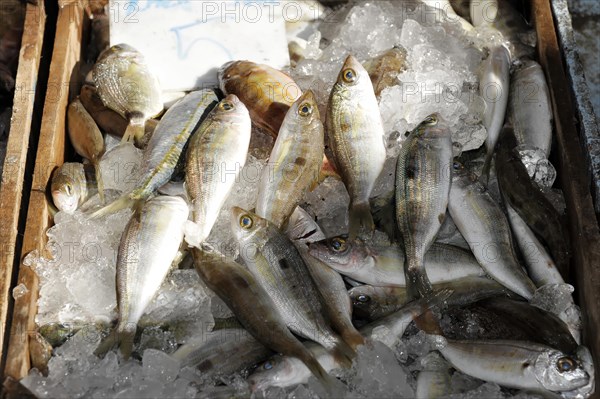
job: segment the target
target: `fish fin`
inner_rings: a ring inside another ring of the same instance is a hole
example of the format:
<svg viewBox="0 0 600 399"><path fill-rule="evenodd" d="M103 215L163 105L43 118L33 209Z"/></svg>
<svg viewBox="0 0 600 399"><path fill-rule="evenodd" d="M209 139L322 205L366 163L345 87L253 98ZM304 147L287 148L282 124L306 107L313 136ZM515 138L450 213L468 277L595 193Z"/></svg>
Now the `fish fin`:
<svg viewBox="0 0 600 399"><path fill-rule="evenodd" d="M136 334L137 326L135 323L127 323L123 326L119 326L117 329L118 338L119 342L119 348L121 353L125 360L129 359L133 351L133 346L135 334Z"/></svg>
<svg viewBox="0 0 600 399"><path fill-rule="evenodd" d="M363 337L355 328L351 327L345 329L345 331L341 334L344 341L353 351L356 351L358 347L366 343L365 337Z"/></svg>
<svg viewBox="0 0 600 399"><path fill-rule="evenodd" d="M111 350L116 347L119 343L119 338L115 327L106 337L102 339L102 340L98 346L93 352L95 356L102 357Z"/></svg>
<svg viewBox="0 0 600 399"><path fill-rule="evenodd" d="M444 308L447 300L454 292L452 289L442 289L431 293L430 295L420 300L420 309L413 319L417 327L428 334L439 335L443 335L439 320L434 310L440 310Z"/></svg>
<svg viewBox="0 0 600 399"><path fill-rule="evenodd" d="M433 291L433 287L427 275L423 264L410 259L406 264L405 272L407 291L407 296L410 300L414 299L431 297Z"/></svg>
<svg viewBox="0 0 600 399"><path fill-rule="evenodd" d="M121 143L134 143L134 140L141 140L145 133L145 125L143 116L139 116L130 116L129 124L126 129L122 138Z"/></svg>
<svg viewBox="0 0 600 399"><path fill-rule="evenodd" d="M94 212L90 215L90 219L96 219L107 215L112 214L123 209L130 208L134 207L138 201L131 198L128 194L118 198L114 201L107 205Z"/></svg>
<svg viewBox="0 0 600 399"><path fill-rule="evenodd" d="M315 377L321 384L330 396L334 391L335 387L338 382L336 378L328 374L328 373L313 356L303 359L303 362Z"/></svg>
<svg viewBox="0 0 600 399"><path fill-rule="evenodd" d="M101 204L105 204L104 185L102 176L101 171L99 165L99 161L95 161L93 167L94 165L95 176L97 187L98 193L100 198Z"/></svg>
<svg viewBox="0 0 600 399"><path fill-rule="evenodd" d="M349 239L354 240L359 234L361 228L371 233L372 233L375 227L373 218L370 211L370 205L368 201L354 204L351 204L349 214Z"/></svg>
<svg viewBox="0 0 600 399"><path fill-rule="evenodd" d="M356 355L356 352L344 341L340 339L332 349L331 352L333 356L343 367L348 368L352 366L352 361Z"/></svg>

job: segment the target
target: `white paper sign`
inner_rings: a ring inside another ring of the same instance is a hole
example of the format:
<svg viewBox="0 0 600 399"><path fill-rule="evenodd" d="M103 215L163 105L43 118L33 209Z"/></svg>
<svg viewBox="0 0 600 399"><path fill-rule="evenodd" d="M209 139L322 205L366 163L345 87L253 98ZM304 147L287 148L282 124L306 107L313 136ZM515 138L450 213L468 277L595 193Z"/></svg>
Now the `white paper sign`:
<svg viewBox="0 0 600 399"><path fill-rule="evenodd" d="M283 1L253 0L110 0L110 45L126 43L140 51L159 78L163 91L180 91L204 87L217 82L217 69L226 62L234 60L249 60L279 68L289 65L289 55L286 38L285 15L294 12Z"/></svg>

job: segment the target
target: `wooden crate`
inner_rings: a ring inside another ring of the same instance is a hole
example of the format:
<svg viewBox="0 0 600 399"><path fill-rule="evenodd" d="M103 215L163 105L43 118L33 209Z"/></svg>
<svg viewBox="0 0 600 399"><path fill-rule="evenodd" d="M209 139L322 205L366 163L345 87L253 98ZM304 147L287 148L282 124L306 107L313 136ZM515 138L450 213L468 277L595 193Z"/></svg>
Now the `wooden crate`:
<svg viewBox="0 0 600 399"><path fill-rule="evenodd" d="M596 363L600 365L600 336L596 333L600 328L600 267L595 267L600 259L600 232L595 217L583 154L574 120L574 112L562 63L562 56L557 39L549 0L533 0L532 5L536 28L539 38L538 54L545 71L553 99L558 149L558 167L563 187L570 222L569 231L574 249L573 265L575 269L577 291L584 316L584 340L593 353ZM45 232L51 223L45 190L53 167L62 164L64 160L65 128L65 116L70 92L63 90L45 105L37 157L37 162L30 200L21 259L32 250L43 252L46 242ZM9 344L7 362L4 376L18 380L26 376L31 366L28 349L27 332L35 329L34 320L38 295L38 279L30 268L21 265L18 282L27 285L28 293L16 300ZM74 68L81 57L84 17L84 12L80 4L69 4L59 11L55 44L50 72L49 83L69 82Z"/></svg>
<svg viewBox="0 0 600 399"><path fill-rule="evenodd" d="M2 182L0 186L0 319L2 323L2 329L0 333L0 356L4 362L5 355L4 350L6 333L10 327L8 316L12 295L12 282L15 269L14 265L19 263L16 252L17 238L19 234L18 227L20 216L24 209L26 204L22 204L23 189L28 190L25 183L25 171L32 125L32 121L35 117L34 112L34 105L38 80L38 71L40 65L46 17L43 1L39 5L27 4L16 78L10 131L7 146L7 150L2 172Z"/></svg>

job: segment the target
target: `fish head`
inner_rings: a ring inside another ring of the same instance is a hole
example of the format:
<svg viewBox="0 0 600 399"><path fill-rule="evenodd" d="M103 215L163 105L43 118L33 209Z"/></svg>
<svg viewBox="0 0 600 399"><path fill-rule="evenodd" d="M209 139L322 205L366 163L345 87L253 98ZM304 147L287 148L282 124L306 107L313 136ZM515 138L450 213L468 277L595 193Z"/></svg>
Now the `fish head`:
<svg viewBox="0 0 600 399"><path fill-rule="evenodd" d="M237 239L243 242L249 239L259 231L267 228L268 222L254 213L239 207L233 207L231 210L231 227Z"/></svg>
<svg viewBox="0 0 600 399"><path fill-rule="evenodd" d="M320 260L336 270L350 271L360 267L365 257L358 239L352 242L345 236L338 236L332 238L309 244L309 254Z"/></svg>
<svg viewBox="0 0 600 399"><path fill-rule="evenodd" d="M429 115L415 128L414 133L419 136L425 136L433 138L439 137L443 137L448 136L450 132L448 124L444 118L438 113L433 113Z"/></svg>
<svg viewBox="0 0 600 399"><path fill-rule="evenodd" d="M251 122L248 110L241 100L234 94L229 94L222 100L219 103L215 108L212 115L213 119L230 123L250 126Z"/></svg>
<svg viewBox="0 0 600 399"><path fill-rule="evenodd" d="M350 54L346 59L338 75L336 83L333 90L342 92L347 91L353 91L360 92L366 89L373 93L373 87L368 72L358 60Z"/></svg>
<svg viewBox="0 0 600 399"><path fill-rule="evenodd" d="M297 368L303 364L298 359L286 356L276 355L271 358L257 367L255 371L248 377L248 381L251 391L254 392L266 389L270 387L277 386L286 387L303 381L296 381Z"/></svg>
<svg viewBox="0 0 600 399"><path fill-rule="evenodd" d="M567 355L561 351L551 350L546 350L539 354L533 366L533 371L539 383L546 389L552 391L570 391L584 386L588 384L590 377L576 357Z"/></svg>
<svg viewBox="0 0 600 399"><path fill-rule="evenodd" d="M57 171L54 176L51 183L51 192L54 204L61 211L71 214L78 208L81 197L81 190L78 186L78 180L73 175L78 172L74 169L68 168L69 165L64 164L60 171Z"/></svg>
<svg viewBox="0 0 600 399"><path fill-rule="evenodd" d="M370 320L374 310L380 306L377 300L377 294L376 292L377 288L369 285L362 285L360 286L354 287L348 291L350 297L352 302L354 312L357 317Z"/></svg>
<svg viewBox="0 0 600 399"><path fill-rule="evenodd" d="M292 122L301 126L309 127L316 123L320 123L320 115L317 102L314 94L312 90L307 90L293 103L286 115L286 119L290 118Z"/></svg>

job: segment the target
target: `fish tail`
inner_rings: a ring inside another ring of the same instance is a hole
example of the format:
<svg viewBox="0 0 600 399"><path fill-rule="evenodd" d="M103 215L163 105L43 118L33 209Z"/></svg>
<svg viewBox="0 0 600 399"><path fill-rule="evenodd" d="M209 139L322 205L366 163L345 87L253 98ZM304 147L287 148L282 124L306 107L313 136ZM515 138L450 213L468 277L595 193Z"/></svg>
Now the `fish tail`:
<svg viewBox="0 0 600 399"><path fill-rule="evenodd" d="M351 367L352 361L355 357L356 353L348 343L341 339L338 339L331 351L331 352L335 360L343 367L347 368Z"/></svg>
<svg viewBox="0 0 600 399"><path fill-rule="evenodd" d="M98 193L102 204L105 204L104 185L102 176L101 171L99 165L99 161L94 164L95 175L97 186Z"/></svg>
<svg viewBox="0 0 600 399"><path fill-rule="evenodd" d="M328 393L332 393L337 382L337 379L331 376L327 372L316 359L316 358L307 351L307 355L302 357L301 359L306 366L322 385Z"/></svg>
<svg viewBox="0 0 600 399"><path fill-rule="evenodd" d="M349 236L350 240L354 240L358 235L361 230L361 228L371 233L375 227L373 218L370 211L370 205L368 201L350 205L349 220Z"/></svg>
<svg viewBox="0 0 600 399"><path fill-rule="evenodd" d="M96 219L116 212L128 208L132 208L137 202L137 200L130 198L132 197L128 194L118 198L114 201L107 205L94 212L90 215L90 219Z"/></svg>
<svg viewBox="0 0 600 399"><path fill-rule="evenodd" d="M341 334L342 338L347 345L355 352L360 345L364 345L366 343L365 338L352 326L347 327Z"/></svg>
<svg viewBox="0 0 600 399"><path fill-rule="evenodd" d="M119 339L116 328L109 333L109 335L102 339L102 340L98 346L94 351L94 355L99 357L103 357L107 353L114 348L119 344Z"/></svg>
<svg viewBox="0 0 600 399"><path fill-rule="evenodd" d="M117 329L118 338L119 342L119 348L121 353L125 360L129 359L133 351L133 346L135 334L136 334L137 326L135 323L127 323L123 326L119 326Z"/></svg>
<svg viewBox="0 0 600 399"><path fill-rule="evenodd" d="M140 140L144 136L145 132L145 121L143 115L129 115L129 123L124 133L121 143L134 143L134 140Z"/></svg>
<svg viewBox="0 0 600 399"><path fill-rule="evenodd" d="M408 299L426 298L432 296L433 292L433 288L424 267L423 262L413 258L406 261L407 266L405 272Z"/></svg>
<svg viewBox="0 0 600 399"><path fill-rule="evenodd" d="M493 155L493 149L492 149L487 152L484 164L482 171L482 173L479 179L481 183L485 185L487 187L489 179L489 177Z"/></svg>

